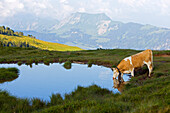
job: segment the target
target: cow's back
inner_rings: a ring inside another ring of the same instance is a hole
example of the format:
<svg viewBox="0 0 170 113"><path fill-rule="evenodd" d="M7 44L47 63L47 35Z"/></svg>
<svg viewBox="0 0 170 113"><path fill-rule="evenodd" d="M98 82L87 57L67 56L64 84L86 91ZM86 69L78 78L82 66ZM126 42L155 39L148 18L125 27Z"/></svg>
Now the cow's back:
<svg viewBox="0 0 170 113"><path fill-rule="evenodd" d="M152 64L152 51L149 49L146 50L141 52L137 54L131 56L132 58L132 63L134 68L140 67L144 65L145 62L151 62Z"/></svg>

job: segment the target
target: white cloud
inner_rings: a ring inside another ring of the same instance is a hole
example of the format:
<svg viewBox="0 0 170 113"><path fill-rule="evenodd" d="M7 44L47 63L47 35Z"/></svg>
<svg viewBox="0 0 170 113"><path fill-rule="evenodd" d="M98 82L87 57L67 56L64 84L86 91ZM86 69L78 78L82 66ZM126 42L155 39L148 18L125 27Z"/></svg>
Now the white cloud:
<svg viewBox="0 0 170 113"><path fill-rule="evenodd" d="M109 70L105 71L101 71L99 75L99 79L104 80L108 80L112 74L113 73Z"/></svg>
<svg viewBox="0 0 170 113"><path fill-rule="evenodd" d="M25 13L29 13L34 14L40 17L42 16L61 19L67 16L72 13L77 12L98 13L105 13L110 16L113 20L118 20L127 22L130 21L134 22L156 24L158 23L165 22L164 20L169 18L170 20L170 0L92 0L42 0L0 0L0 10L1 18L16 15L14 14ZM159 20L157 23L155 19ZM170 27L170 22L169 25Z"/></svg>
<svg viewBox="0 0 170 113"><path fill-rule="evenodd" d="M164 14L170 14L169 11L170 13L170 0L153 0L155 1L151 0L119 0L118 1L120 4L124 4L122 5L127 7L125 8L127 8L129 12L133 12L134 11L140 13L140 12L143 13L143 12L146 13L154 13L166 15ZM124 7L123 9L125 9Z"/></svg>
<svg viewBox="0 0 170 113"><path fill-rule="evenodd" d="M170 15L170 0L161 0L159 4L158 2L157 4L160 8L161 10L161 14L164 15Z"/></svg>
<svg viewBox="0 0 170 113"><path fill-rule="evenodd" d="M63 3L67 4L69 2L66 0L58 0L61 2L59 3Z"/></svg>
<svg viewBox="0 0 170 113"><path fill-rule="evenodd" d="M125 4L131 7L140 7L144 6L144 4L149 0L118 0L120 4L121 3Z"/></svg>
<svg viewBox="0 0 170 113"><path fill-rule="evenodd" d="M36 6L40 8L45 9L46 7L46 5L42 3L37 3Z"/></svg>
<svg viewBox="0 0 170 113"><path fill-rule="evenodd" d="M79 8L78 12L86 12L85 8Z"/></svg>
<svg viewBox="0 0 170 113"><path fill-rule="evenodd" d="M3 0L1 1L0 2L0 13L2 17L5 17L12 16L17 13L21 11L22 11L23 7L24 9L24 5L22 2L21 4L19 0Z"/></svg>

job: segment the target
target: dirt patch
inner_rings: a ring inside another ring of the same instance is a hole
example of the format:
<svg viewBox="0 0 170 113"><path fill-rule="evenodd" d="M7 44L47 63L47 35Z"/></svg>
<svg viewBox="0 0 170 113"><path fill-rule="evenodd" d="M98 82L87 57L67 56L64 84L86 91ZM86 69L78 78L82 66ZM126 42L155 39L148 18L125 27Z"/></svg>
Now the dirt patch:
<svg viewBox="0 0 170 113"><path fill-rule="evenodd" d="M164 54L160 55L155 55L155 57L170 57L170 55L168 54Z"/></svg>

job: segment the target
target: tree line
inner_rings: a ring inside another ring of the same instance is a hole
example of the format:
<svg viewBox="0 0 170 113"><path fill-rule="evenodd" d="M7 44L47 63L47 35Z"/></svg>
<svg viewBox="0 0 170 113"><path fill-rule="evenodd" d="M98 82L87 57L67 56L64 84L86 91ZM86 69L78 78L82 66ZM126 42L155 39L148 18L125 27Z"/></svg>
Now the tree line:
<svg viewBox="0 0 170 113"><path fill-rule="evenodd" d="M0 26L0 34L11 36L24 36L24 33L22 32L13 32L15 31L9 28L10 27Z"/></svg>
<svg viewBox="0 0 170 113"><path fill-rule="evenodd" d="M1 39L0 37L0 47L29 47L36 48L32 46L29 46L31 45L27 42L19 42L21 41L17 42L11 41L7 41L7 39L5 38ZM9 28L10 27L0 26L0 34L11 36L21 36L19 37L24 36L24 33L22 32L13 32L15 31ZM27 36L35 39L35 37L31 35L29 35Z"/></svg>
<svg viewBox="0 0 170 113"><path fill-rule="evenodd" d="M37 48L35 47L30 45L29 42L23 42L19 41L19 42L10 41L6 41L6 39L0 39L0 47L16 47L29 48L27 47L32 48Z"/></svg>
<svg viewBox="0 0 170 113"><path fill-rule="evenodd" d="M0 34L11 36L24 36L24 33L22 32L13 32L15 31L9 28L10 27L0 26ZM28 34L28 37L34 38L35 40L36 37Z"/></svg>

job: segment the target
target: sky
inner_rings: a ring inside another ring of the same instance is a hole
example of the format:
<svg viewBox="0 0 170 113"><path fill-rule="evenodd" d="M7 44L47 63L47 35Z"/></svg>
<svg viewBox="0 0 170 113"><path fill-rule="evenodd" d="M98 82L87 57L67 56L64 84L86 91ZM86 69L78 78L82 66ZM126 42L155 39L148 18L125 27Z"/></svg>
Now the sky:
<svg viewBox="0 0 170 113"><path fill-rule="evenodd" d="M66 17L73 13L77 12L92 13L92 14L99 13L104 13L109 16L112 20L124 22L132 22L144 24L149 24L161 27L165 27L170 28L170 0L0 0L0 21L7 18L11 18L11 17L16 15L17 14L26 13L35 15L39 17L47 17L56 19L61 20Z"/></svg>

